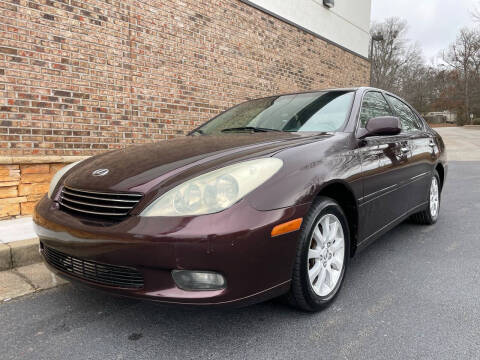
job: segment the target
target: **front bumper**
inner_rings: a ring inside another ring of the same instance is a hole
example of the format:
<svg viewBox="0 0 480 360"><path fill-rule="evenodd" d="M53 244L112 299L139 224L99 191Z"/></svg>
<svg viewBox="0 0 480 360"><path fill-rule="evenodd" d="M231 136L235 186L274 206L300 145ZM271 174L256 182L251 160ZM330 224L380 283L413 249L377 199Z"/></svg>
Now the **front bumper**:
<svg viewBox="0 0 480 360"><path fill-rule="evenodd" d="M103 264L136 268L144 277L143 287L134 289L102 284L62 270L48 262L49 267L60 275L120 295L177 304L194 305L246 305L277 296L288 291L296 248L298 231L272 238L269 234L275 225L304 216L308 209L307 205L269 211L258 211L251 207L245 200L220 213L193 217L156 217L148 218L133 216L114 224L105 223L79 218L59 210L57 203L45 197L38 203L34 217L35 227L41 243L41 248L47 247L76 258ZM226 278L227 285L225 289L209 291L185 291L176 286L171 275L173 269L201 270L218 272Z"/></svg>

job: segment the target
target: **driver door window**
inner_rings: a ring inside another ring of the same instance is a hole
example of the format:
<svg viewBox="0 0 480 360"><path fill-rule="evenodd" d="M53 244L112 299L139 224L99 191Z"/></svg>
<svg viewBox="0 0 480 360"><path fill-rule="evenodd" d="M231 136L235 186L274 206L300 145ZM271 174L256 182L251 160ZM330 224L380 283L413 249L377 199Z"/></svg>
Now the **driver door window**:
<svg viewBox="0 0 480 360"><path fill-rule="evenodd" d="M377 117L386 116L392 116L393 114L392 110L383 96L380 92L369 92L363 97L362 107L360 112L360 116L359 120L361 129L365 127L369 119Z"/></svg>

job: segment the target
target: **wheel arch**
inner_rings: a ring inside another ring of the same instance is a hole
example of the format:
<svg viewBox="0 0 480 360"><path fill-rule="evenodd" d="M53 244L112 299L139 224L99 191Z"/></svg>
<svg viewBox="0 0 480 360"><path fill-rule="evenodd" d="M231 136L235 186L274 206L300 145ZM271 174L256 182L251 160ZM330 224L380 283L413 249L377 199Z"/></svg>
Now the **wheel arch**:
<svg viewBox="0 0 480 360"><path fill-rule="evenodd" d="M351 242L350 247L350 256L352 257L355 253L358 241L358 204L353 192L349 185L345 182L340 180L334 180L322 185L322 187L318 189L313 203L320 197L328 197L336 201L340 206L346 215L349 227L350 237Z"/></svg>
<svg viewBox="0 0 480 360"><path fill-rule="evenodd" d="M441 164L443 163L438 163L435 168L435 169L438 173L440 178L440 190L444 190L443 189L445 178L445 170L443 165Z"/></svg>

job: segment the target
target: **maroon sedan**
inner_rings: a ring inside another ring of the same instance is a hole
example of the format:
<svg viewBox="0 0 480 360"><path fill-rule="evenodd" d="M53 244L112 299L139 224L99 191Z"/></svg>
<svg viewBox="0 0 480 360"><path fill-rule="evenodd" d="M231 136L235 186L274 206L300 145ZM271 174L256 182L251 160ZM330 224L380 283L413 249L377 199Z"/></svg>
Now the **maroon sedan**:
<svg viewBox="0 0 480 360"><path fill-rule="evenodd" d="M328 305L338 293L344 279L350 257L390 229L409 217L422 224L435 224L439 214L441 193L447 170L444 143L413 108L393 94L371 88L329 90L274 96L245 102L219 115L182 138L105 153L68 166L58 172L52 181L49 193L38 203L34 218L43 256L50 268L64 277L117 294L174 304L197 305L246 305L284 294L292 305L307 311L316 311Z"/></svg>

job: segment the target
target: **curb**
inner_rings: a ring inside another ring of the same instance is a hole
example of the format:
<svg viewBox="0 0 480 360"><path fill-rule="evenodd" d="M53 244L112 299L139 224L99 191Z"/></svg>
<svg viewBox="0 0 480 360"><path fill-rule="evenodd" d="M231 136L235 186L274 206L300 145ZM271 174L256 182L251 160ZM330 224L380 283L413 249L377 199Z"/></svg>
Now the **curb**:
<svg viewBox="0 0 480 360"><path fill-rule="evenodd" d="M43 261L39 252L39 241L37 237L32 239L22 240L9 243L0 243L0 271L12 269L18 267L34 264Z"/></svg>

